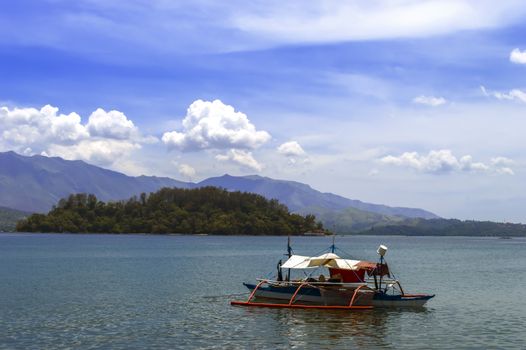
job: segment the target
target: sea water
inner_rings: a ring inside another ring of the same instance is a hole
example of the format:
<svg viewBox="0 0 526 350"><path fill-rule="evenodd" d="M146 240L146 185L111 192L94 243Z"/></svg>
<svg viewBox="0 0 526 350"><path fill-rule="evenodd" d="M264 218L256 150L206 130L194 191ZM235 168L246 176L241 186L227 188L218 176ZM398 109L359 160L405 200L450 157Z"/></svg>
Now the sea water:
<svg viewBox="0 0 526 350"><path fill-rule="evenodd" d="M465 237L421 237L337 236L336 246L352 258L376 260L376 249L379 244L388 245L387 262L408 293L432 293L437 295L422 309L382 309L355 311L340 311L233 307L228 303L234 299L246 299L249 294L241 282L274 274L277 261L284 258L286 237L258 237L124 235L0 234L0 349L110 348L114 349L217 348L311 348L476 349L485 348L526 349L526 264L526 239L469 238ZM292 237L294 253L308 255L318 253L332 244L332 239L324 237Z"/></svg>

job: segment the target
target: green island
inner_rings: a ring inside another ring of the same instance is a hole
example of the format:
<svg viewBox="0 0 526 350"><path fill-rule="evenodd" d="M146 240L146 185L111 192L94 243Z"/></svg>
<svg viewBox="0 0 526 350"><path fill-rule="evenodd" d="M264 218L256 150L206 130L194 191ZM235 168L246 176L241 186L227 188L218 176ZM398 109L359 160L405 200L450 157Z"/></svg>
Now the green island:
<svg viewBox="0 0 526 350"><path fill-rule="evenodd" d="M48 214L33 214L17 223L16 228L17 232L96 233L155 233L160 234L169 233L239 235L277 235L300 234L307 232L315 232L328 233L313 215L302 215L290 213L287 207L274 199L269 200L260 195L243 192L231 192L213 186L193 189L163 188L156 192L148 194L142 193L139 197L135 196L127 200L110 202L99 201L93 194L73 194L59 201Z"/></svg>
<svg viewBox="0 0 526 350"><path fill-rule="evenodd" d="M420 219L407 219L398 223L392 224L374 226L366 230L360 231L359 234L372 235L395 235L418 236L477 236L500 237L526 237L526 225L514 223L506 223L486 221L465 220L451 219Z"/></svg>
<svg viewBox="0 0 526 350"><path fill-rule="evenodd" d="M316 216L305 212L301 214L291 213L287 207L275 199L269 199L257 194L238 191L234 192L210 186L193 189L165 188L150 194L143 193L126 200L102 202L93 194L74 194L60 200L48 214L31 214L7 208L0 208L0 231L11 231L15 229L19 232L94 233L149 233L164 234L168 233L234 235L295 235L307 233L328 234L332 232L339 234L426 236L469 236L526 237L526 225L522 224L450 219L410 219L376 214L365 221L361 215L356 222L356 213L361 214L359 210L351 208L342 214L354 214L351 220L343 221L340 217L332 218L315 211ZM316 220L321 216L321 221Z"/></svg>

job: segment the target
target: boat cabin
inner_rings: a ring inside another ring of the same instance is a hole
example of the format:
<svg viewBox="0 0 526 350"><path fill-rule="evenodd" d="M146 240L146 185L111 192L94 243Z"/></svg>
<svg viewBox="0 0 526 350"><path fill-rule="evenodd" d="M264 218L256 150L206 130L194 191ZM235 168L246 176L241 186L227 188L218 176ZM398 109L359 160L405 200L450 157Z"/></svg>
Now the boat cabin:
<svg viewBox="0 0 526 350"><path fill-rule="evenodd" d="M389 276L389 269L387 263L377 263L368 261L344 259L333 253L327 253L319 256L312 257L297 255L293 255L283 264L279 266L283 269L309 269L313 268L326 267L329 272L330 277L327 281L324 275L320 275L322 280L318 279L318 282L353 283L366 283L366 275L372 277Z"/></svg>

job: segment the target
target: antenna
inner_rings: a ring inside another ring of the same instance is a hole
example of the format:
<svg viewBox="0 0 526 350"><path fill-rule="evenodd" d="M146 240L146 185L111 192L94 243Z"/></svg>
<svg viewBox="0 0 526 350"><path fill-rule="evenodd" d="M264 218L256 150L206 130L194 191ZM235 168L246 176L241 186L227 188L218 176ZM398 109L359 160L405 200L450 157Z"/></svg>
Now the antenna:
<svg viewBox="0 0 526 350"><path fill-rule="evenodd" d="M290 234L288 235L287 244L287 253L289 260L293 253L290 243ZM287 270L286 281L290 281L291 268L290 270L290 268Z"/></svg>

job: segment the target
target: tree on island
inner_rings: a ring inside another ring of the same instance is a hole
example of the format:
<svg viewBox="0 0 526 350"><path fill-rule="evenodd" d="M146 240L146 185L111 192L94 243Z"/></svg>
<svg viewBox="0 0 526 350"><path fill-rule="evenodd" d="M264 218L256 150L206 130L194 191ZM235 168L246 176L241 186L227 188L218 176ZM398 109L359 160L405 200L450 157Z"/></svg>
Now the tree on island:
<svg viewBox="0 0 526 350"><path fill-rule="evenodd" d="M126 200L106 203L98 200L93 194L73 194L59 201L48 214L34 214L18 222L16 229L20 232L119 233L175 233L241 235L276 235L299 234L307 232L326 232L321 223L316 221L315 215L302 216L288 212L288 208L274 199L269 200L260 195L241 192L231 192L213 186L194 189L164 188L148 195L144 193Z"/></svg>

